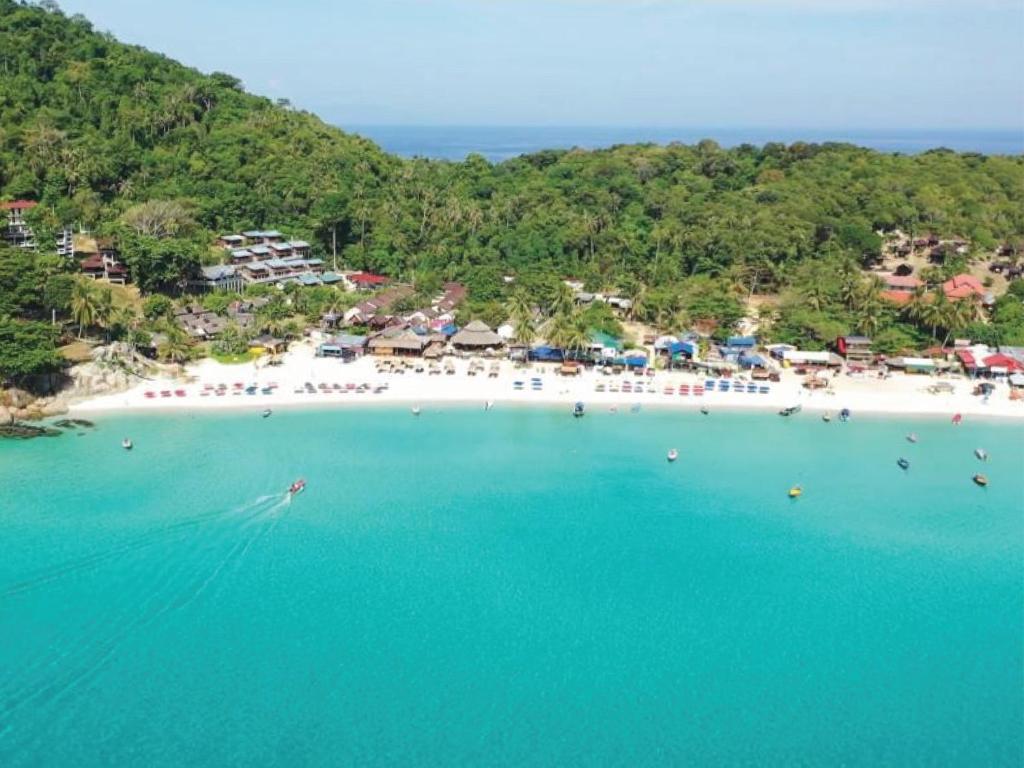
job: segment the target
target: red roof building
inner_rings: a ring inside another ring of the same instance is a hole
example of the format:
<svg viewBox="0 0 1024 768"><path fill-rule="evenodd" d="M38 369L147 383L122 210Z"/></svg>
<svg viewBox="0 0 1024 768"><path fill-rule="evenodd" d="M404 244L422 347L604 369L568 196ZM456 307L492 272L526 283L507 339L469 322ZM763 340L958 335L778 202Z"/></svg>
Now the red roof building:
<svg viewBox="0 0 1024 768"><path fill-rule="evenodd" d="M960 274L955 276L943 284L943 290L947 298L951 300L957 300L974 296L984 297L986 294L986 290L980 281L972 275L964 274Z"/></svg>
<svg viewBox="0 0 1024 768"><path fill-rule="evenodd" d="M384 276L365 272L358 272L351 275L346 278L357 287L362 288L371 288L384 285L389 282L389 278Z"/></svg>
<svg viewBox="0 0 1024 768"><path fill-rule="evenodd" d="M0 202L0 210L8 210L6 211L17 210L24 211L35 207L39 204L35 201L23 200L14 200L16 201Z"/></svg>

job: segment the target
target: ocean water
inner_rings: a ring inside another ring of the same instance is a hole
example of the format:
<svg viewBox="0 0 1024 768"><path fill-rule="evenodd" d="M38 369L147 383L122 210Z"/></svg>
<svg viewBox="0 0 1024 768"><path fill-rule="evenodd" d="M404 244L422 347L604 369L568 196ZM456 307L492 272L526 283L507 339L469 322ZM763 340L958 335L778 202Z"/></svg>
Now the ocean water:
<svg viewBox="0 0 1024 768"><path fill-rule="evenodd" d="M418 419L401 409L274 412L101 418L95 431L0 447L0 766L24 766L653 766L670 765L1019 766L1024 748L1024 494L1024 430L971 420L956 428L944 421L824 423L812 416L597 412L575 421L564 409L450 408L426 408ZM301 475L309 490L286 504L282 491ZM981 466L992 482L983 490L970 481ZM971 455L981 445L992 455L984 466ZM806 488L802 499L786 498L794 482ZM124 434L135 439L134 452L118 447ZM678 463L664 461L669 447L680 449ZM906 473L894 464L901 454L912 462Z"/></svg>
<svg viewBox="0 0 1024 768"><path fill-rule="evenodd" d="M945 130L923 131L891 130L820 130L764 128L760 129L632 127L581 126L577 127L429 126L401 126L356 125L342 127L371 139L388 151L406 157L416 156L459 161L472 153L478 153L495 163L521 155L548 149L598 149L620 144L645 143L667 144L673 142L694 144L705 138L714 139L726 148L746 143L761 145L770 142L846 142L886 152L913 154L940 147L966 152L1013 155L1024 154L1024 126L1019 130Z"/></svg>

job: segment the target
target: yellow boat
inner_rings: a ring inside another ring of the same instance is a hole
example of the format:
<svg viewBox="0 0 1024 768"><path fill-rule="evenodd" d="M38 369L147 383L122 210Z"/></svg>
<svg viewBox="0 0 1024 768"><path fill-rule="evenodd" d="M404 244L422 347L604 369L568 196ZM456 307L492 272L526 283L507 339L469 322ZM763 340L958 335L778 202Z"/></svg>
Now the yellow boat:
<svg viewBox="0 0 1024 768"><path fill-rule="evenodd" d="M802 490L801 486L795 486L789 489L788 494L790 498L797 498L801 496Z"/></svg>

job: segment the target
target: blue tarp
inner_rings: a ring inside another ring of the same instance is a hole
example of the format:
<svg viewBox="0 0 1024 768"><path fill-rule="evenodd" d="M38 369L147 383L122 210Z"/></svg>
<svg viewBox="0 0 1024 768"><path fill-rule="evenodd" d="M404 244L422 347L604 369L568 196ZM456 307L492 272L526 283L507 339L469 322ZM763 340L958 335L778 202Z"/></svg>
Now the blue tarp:
<svg viewBox="0 0 1024 768"><path fill-rule="evenodd" d="M645 367L647 364L647 358L638 356L631 356L625 358L625 364L629 367Z"/></svg>
<svg viewBox="0 0 1024 768"><path fill-rule="evenodd" d="M529 355L529 359L544 362L563 362L565 355L562 349L546 346L542 346L530 350Z"/></svg>
<svg viewBox="0 0 1024 768"><path fill-rule="evenodd" d="M756 354L741 354L738 359L739 364L744 367L766 367L767 363L763 356Z"/></svg>
<svg viewBox="0 0 1024 768"><path fill-rule="evenodd" d="M697 357L697 345L695 342L685 341L680 341L670 344L667 349L670 355L685 354L692 358Z"/></svg>
<svg viewBox="0 0 1024 768"><path fill-rule="evenodd" d="M756 344L756 338L752 336L734 336L728 338L725 345L729 347L746 348L753 348Z"/></svg>
<svg viewBox="0 0 1024 768"><path fill-rule="evenodd" d="M458 327L454 323L450 323L440 328L440 333L448 337L452 336L458 331Z"/></svg>

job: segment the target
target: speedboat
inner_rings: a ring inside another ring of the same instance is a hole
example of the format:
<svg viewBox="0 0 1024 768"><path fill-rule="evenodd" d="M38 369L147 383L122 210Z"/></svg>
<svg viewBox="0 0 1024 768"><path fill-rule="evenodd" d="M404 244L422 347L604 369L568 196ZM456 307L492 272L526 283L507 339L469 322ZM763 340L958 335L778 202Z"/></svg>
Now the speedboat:
<svg viewBox="0 0 1024 768"><path fill-rule="evenodd" d="M573 415L576 419L584 416L584 404L581 402L577 402L574 407L573 411Z"/></svg>
<svg viewBox="0 0 1024 768"><path fill-rule="evenodd" d="M951 422L955 425L959 425L962 421L963 418L961 413L956 413L952 418Z"/></svg>
<svg viewBox="0 0 1024 768"><path fill-rule="evenodd" d="M800 412L802 410L802 406L798 403L797 405L788 407L783 409L779 411L779 415L787 417Z"/></svg>
<svg viewBox="0 0 1024 768"><path fill-rule="evenodd" d="M908 469L910 465L908 460L902 457L898 459L897 463L900 468L904 470Z"/></svg>
<svg viewBox="0 0 1024 768"><path fill-rule="evenodd" d="M788 494L790 498L794 499L800 497L802 494L802 486L797 485L790 488Z"/></svg>
<svg viewBox="0 0 1024 768"><path fill-rule="evenodd" d="M487 400L485 404L485 411L488 411L492 409L494 405L494 401L492 400Z"/></svg>
<svg viewBox="0 0 1024 768"><path fill-rule="evenodd" d="M980 473L973 476L973 480L976 485L984 487L988 485L988 481L987 477L983 474Z"/></svg>
<svg viewBox="0 0 1024 768"><path fill-rule="evenodd" d="M668 462L675 462L678 458L678 451L674 448L669 450L667 454L667 458Z"/></svg>
<svg viewBox="0 0 1024 768"><path fill-rule="evenodd" d="M848 408L843 408L840 413L839 417L842 422L846 422L850 417L851 413Z"/></svg>
<svg viewBox="0 0 1024 768"><path fill-rule="evenodd" d="M267 418L271 416L272 415L272 411L269 407L262 412L262 416L263 418Z"/></svg>
<svg viewBox="0 0 1024 768"><path fill-rule="evenodd" d="M822 415L822 420L827 423L831 421L831 415L827 412Z"/></svg>
<svg viewBox="0 0 1024 768"><path fill-rule="evenodd" d="M906 436L907 441L911 443L917 443L918 441L918 437L915 433L911 433Z"/></svg>
<svg viewBox="0 0 1024 768"><path fill-rule="evenodd" d="M412 415L416 416L420 416L421 410L418 406L414 406L411 410Z"/></svg>
<svg viewBox="0 0 1024 768"><path fill-rule="evenodd" d="M709 408L706 406L702 406L700 410L701 414L705 415L709 415Z"/></svg>
<svg viewBox="0 0 1024 768"><path fill-rule="evenodd" d="M982 448L978 448L974 450L974 454L979 460L986 461L988 460L988 455L986 451Z"/></svg>
<svg viewBox="0 0 1024 768"><path fill-rule="evenodd" d="M299 479L292 483L288 490L288 493L290 497L294 496L300 493L305 489L306 485L306 481L303 479Z"/></svg>
<svg viewBox="0 0 1024 768"><path fill-rule="evenodd" d="M133 447L133 442L127 437L122 440L121 444L122 448L126 450L131 450Z"/></svg>

